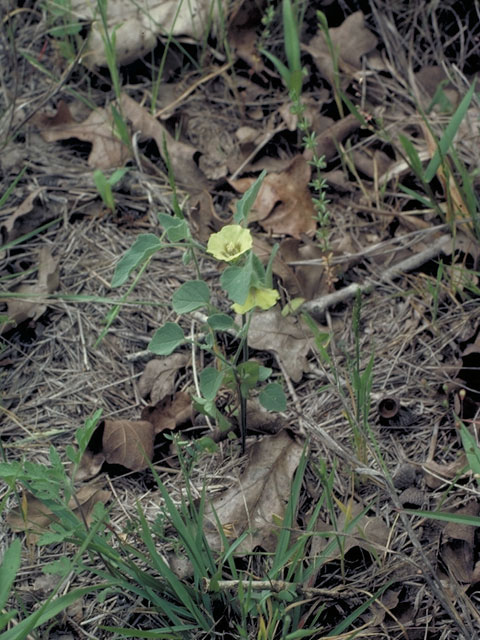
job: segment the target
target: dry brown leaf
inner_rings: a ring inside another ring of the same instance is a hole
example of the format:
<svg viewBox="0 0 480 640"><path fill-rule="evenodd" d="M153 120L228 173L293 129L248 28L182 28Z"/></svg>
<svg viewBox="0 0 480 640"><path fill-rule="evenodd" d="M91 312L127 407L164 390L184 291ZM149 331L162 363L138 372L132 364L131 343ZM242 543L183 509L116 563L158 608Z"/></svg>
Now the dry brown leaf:
<svg viewBox="0 0 480 640"><path fill-rule="evenodd" d="M334 281L328 278L334 278L338 268L332 267L327 271L324 264L315 264L304 266L299 265L290 267L294 273L299 286L299 295L309 300L325 293L330 293L332 289ZM304 243L294 238L287 238L280 243L279 256L287 263L306 260L316 260L318 261L324 257L324 252L320 247L312 242Z"/></svg>
<svg viewBox="0 0 480 640"><path fill-rule="evenodd" d="M450 480L454 479L467 465L466 453L462 453L462 455L452 462L448 464L439 464L433 461L428 461L424 463L423 468L425 477L425 481L428 487L432 489L436 489ZM445 480L439 479L434 476L439 476Z"/></svg>
<svg viewBox="0 0 480 640"><path fill-rule="evenodd" d="M385 153L380 150L359 149L352 151L352 156L357 169L371 179L378 179L389 171L395 163L395 160L391 158Z"/></svg>
<svg viewBox="0 0 480 640"><path fill-rule="evenodd" d="M249 216L249 221L258 221L266 231L278 234L288 234L298 238L302 233L313 234L316 228L315 213L311 195L308 187L311 175L311 168L302 156L296 156L284 172L268 174L263 182ZM255 178L244 178L229 182L239 192L244 193L254 182Z"/></svg>
<svg viewBox="0 0 480 640"><path fill-rule="evenodd" d="M273 273L281 279L284 286L292 298L301 295L301 287L297 277L293 269L289 267L280 251L275 256L272 267ZM258 235L253 235L253 249L258 258L262 261L263 264L267 264L270 258L272 250L272 245L266 240Z"/></svg>
<svg viewBox="0 0 480 640"><path fill-rule="evenodd" d="M374 49L377 45L377 37L365 27L365 16L360 10L347 17L339 27L328 29L334 50L338 53L338 66L341 73L351 77L358 71L362 69L361 57ZM309 45L304 47L313 57L317 66L326 79L333 85L335 72L331 53L323 32L320 28L316 35L310 40ZM342 83L344 87L349 81L348 77Z"/></svg>
<svg viewBox="0 0 480 640"><path fill-rule="evenodd" d="M84 481L92 478L99 473L105 461L105 455L101 452L96 453L87 448L82 456L75 478L76 481Z"/></svg>
<svg viewBox="0 0 480 640"><path fill-rule="evenodd" d="M58 519L49 508L31 494L28 493L23 495L23 507L14 509L7 515L7 522L13 531L25 531L32 543L36 542L39 536L47 531L51 523L58 521ZM69 506L77 516L84 519L89 525L94 506L97 502L101 502L105 504L111 497L111 492L103 489L98 483L81 487L78 491L75 496L70 499Z"/></svg>
<svg viewBox="0 0 480 640"><path fill-rule="evenodd" d="M191 224L194 237L199 241L206 244L211 234L219 230L224 224L228 224L229 221L221 219L216 213L212 197L207 190L203 190L191 198L189 205L189 220Z"/></svg>
<svg viewBox="0 0 480 640"><path fill-rule="evenodd" d="M19 227L23 217L31 213L34 207L34 201L43 190L43 186L34 190L1 225L2 244L12 240L26 232L34 228L35 224L32 225L31 228L23 229L24 225L22 227L22 232L17 231L16 227Z"/></svg>
<svg viewBox="0 0 480 640"><path fill-rule="evenodd" d="M436 65L426 65L414 74L416 82L422 87L427 96L419 95L421 105L425 109L429 106L433 97L434 97L439 85L442 84L442 89L445 95L450 102L453 108L457 107L460 97L459 93L455 87L450 81L443 67Z"/></svg>
<svg viewBox="0 0 480 640"><path fill-rule="evenodd" d="M324 156L327 161L335 157L338 152L338 143L342 142L345 138L355 131L360 128L361 124L357 118L352 114L350 114L335 122L330 126L321 130L317 135L316 142L316 149L315 151L318 156ZM311 160L313 155L311 150L304 150L304 156L307 160Z"/></svg>
<svg viewBox="0 0 480 640"><path fill-rule="evenodd" d="M285 430L273 437L267 436L254 443L249 451L249 460L247 466L235 485L214 499L205 509L204 528L206 538L211 548L217 550L222 548L222 540L217 528L217 517L221 524L225 535L230 540L238 538L243 532L248 531L248 535L236 549L236 553L246 553L252 551L257 545L268 551L273 552L276 546L281 523L290 494L293 475L299 463L303 449Z"/></svg>
<svg viewBox="0 0 480 640"><path fill-rule="evenodd" d="M475 526L453 522L448 522L443 532L440 548L440 557L447 568L457 581L464 583L471 584L473 576L474 566ZM474 516L478 516L480 509L480 503L473 501L454 512L458 514Z"/></svg>
<svg viewBox="0 0 480 640"><path fill-rule="evenodd" d="M151 404L156 404L167 396L171 395L174 389L175 379L177 373L180 368L185 367L190 358L186 354L175 353L170 356L161 359L156 358L148 362L138 383L138 389L142 398L149 396Z"/></svg>
<svg viewBox="0 0 480 640"><path fill-rule="evenodd" d="M175 0L116 0L107 4L107 24L109 33L115 31L115 60L121 64L126 64L142 56L155 47L158 36L189 36L199 40L205 37L206 31L216 21L219 15L225 16L225 1L211 4L211 0L191 0L182 3ZM99 19L97 5L86 0L72 0L71 9L77 19L81 18L92 25L82 61L88 68L107 65L104 41L104 33L102 23Z"/></svg>
<svg viewBox="0 0 480 640"><path fill-rule="evenodd" d="M278 309L274 308L264 312L254 314L251 321L248 337L249 344L252 348L274 352L280 359L289 377L295 382L300 382L303 372L308 370L308 364L306 356L310 350L313 344L310 331L302 322L291 316L283 317Z"/></svg>
<svg viewBox="0 0 480 640"><path fill-rule="evenodd" d="M104 429L102 443L102 451L105 456L106 462L110 464L117 464L133 471L139 471L147 467L153 456L154 446L154 428L151 422L144 420L137 421L129 420L107 420L104 421Z"/></svg>
<svg viewBox="0 0 480 640"><path fill-rule="evenodd" d="M365 507L357 501L350 505L348 514L342 511L337 519L335 531L331 532L333 527L319 520L316 531L324 533L333 532L331 537L323 536L315 536L312 541L311 556L318 556L334 540L342 540L342 550L336 545L328 556L328 561L337 558L354 548L359 547L372 554L377 553L386 547L389 539L390 531L384 520L377 516L373 517L365 515L358 518ZM355 524L350 524L357 517ZM340 538L338 534L343 534ZM348 529L348 533L344 532Z"/></svg>
<svg viewBox="0 0 480 640"><path fill-rule="evenodd" d="M154 406L149 406L144 408L141 415L142 419L150 422L153 426L155 435L165 430L174 430L180 425L192 419L192 406L191 399L188 393L182 392L178 392L173 399L165 398L160 401Z"/></svg>
<svg viewBox="0 0 480 640"><path fill-rule="evenodd" d="M0 334L27 320L36 320L46 311L47 307L44 298L58 288L59 280L58 261L55 260L47 247L43 247L39 252L38 265L38 274L37 283L33 285L21 285L15 289L16 293L24 295L32 294L32 299L16 298L3 299L7 304L7 314L10 319L10 321L0 326Z"/></svg>
<svg viewBox="0 0 480 640"><path fill-rule="evenodd" d="M120 100L123 115L130 120L135 131L140 131L145 138L152 138L155 142L162 157L166 161L164 150L164 140L168 150L168 153L175 179L179 183L183 184L189 193L197 193L208 187L208 182L196 164L193 157L197 150L192 146L183 142L176 140L161 123L144 108L124 93Z"/></svg>
<svg viewBox="0 0 480 640"><path fill-rule="evenodd" d="M71 114L69 107L65 102L61 101L58 106L56 115L52 117L41 114L33 120L39 129L42 137L45 141L50 142L75 138L92 144L92 149L89 155L88 162L89 166L100 169L107 169L122 166L129 157L130 153L126 147L115 134L111 112L107 109L99 108L91 112L87 119L82 122L77 122Z"/></svg>

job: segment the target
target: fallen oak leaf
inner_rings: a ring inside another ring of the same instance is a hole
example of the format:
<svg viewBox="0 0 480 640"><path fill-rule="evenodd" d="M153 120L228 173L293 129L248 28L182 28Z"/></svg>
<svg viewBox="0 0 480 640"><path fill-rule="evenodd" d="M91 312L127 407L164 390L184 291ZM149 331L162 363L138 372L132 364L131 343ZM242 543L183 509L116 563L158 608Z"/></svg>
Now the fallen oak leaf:
<svg viewBox="0 0 480 640"><path fill-rule="evenodd" d="M117 464L133 471L139 471L145 469L153 458L154 444L154 428L151 422L144 420L137 421L129 420L110 420L106 419L97 428L103 428L102 451L108 464Z"/></svg>
<svg viewBox="0 0 480 640"><path fill-rule="evenodd" d="M313 339L308 329L301 319L296 319L291 316L283 317L279 309L275 308L261 313L256 313L252 317L248 335L249 346L255 349L270 351L278 355L289 377L295 382L300 382L303 372L308 370L307 355L313 345Z"/></svg>
<svg viewBox="0 0 480 640"><path fill-rule="evenodd" d="M249 221L257 221L268 232L279 234L287 234L299 238L303 233L312 235L316 230L315 211L309 187L312 169L303 156L299 155L295 157L287 168L283 172L269 174L265 177L249 216ZM228 182L238 191L244 193L255 182L255 178L245 178Z"/></svg>
<svg viewBox="0 0 480 640"><path fill-rule="evenodd" d="M176 140L160 122L143 107L124 93L120 99L122 114L130 120L135 131L140 131L145 138L151 138L155 141L159 152L165 162L168 160L165 154L164 143L167 147L169 159L176 181L182 183L190 193L198 193L209 186L208 181L195 162L193 157L198 151L192 146L183 142Z"/></svg>
<svg viewBox="0 0 480 640"><path fill-rule="evenodd" d="M185 367L189 359L187 355L180 353L176 353L164 358L156 358L148 362L142 374L138 383L138 389L141 396L145 399L149 394L151 403L155 405L160 401L173 392L174 388L176 372L183 367Z"/></svg>
<svg viewBox="0 0 480 640"><path fill-rule="evenodd" d="M99 108L91 112L84 122L77 122L73 117L66 102L60 101L57 109L57 113L52 117L45 114L40 114L32 120L38 128L43 139L48 142L52 142L74 138L91 143L92 148L88 158L88 165L98 169L107 169L122 166L130 156L130 152L120 139L115 135L113 119L110 110Z"/></svg>
<svg viewBox="0 0 480 640"><path fill-rule="evenodd" d="M300 461L304 447L297 443L284 429L273 437L267 436L254 443L249 450L249 460L247 466L235 485L215 498L206 506L204 516L204 532L210 548L218 550L222 549L222 537L217 530L219 521L227 538L235 539L248 530L248 535L236 549L237 554L251 552L257 545L272 553L276 548L280 527L290 495L293 475Z"/></svg>
<svg viewBox="0 0 480 640"><path fill-rule="evenodd" d="M361 57L374 49L377 45L378 41L375 35L366 28L364 14L359 10L347 17L339 27L328 28L329 35L333 49L337 55L337 62L340 72L347 76L342 82L343 89L355 74L362 69ZM318 68L323 75L333 86L336 72L331 52L323 30L319 28L318 32L310 41L308 45L302 45L302 48L312 55Z"/></svg>
<svg viewBox="0 0 480 640"><path fill-rule="evenodd" d="M135 3L118 0L107 4L106 22L109 34L115 32L115 59L118 64L126 64L145 55L149 51L154 48L157 42L157 36L189 36L201 41L211 26L217 22L220 15L224 16L226 9L224 1L212 4L209 0L190 0L186 2L178 2L178 0L141 0ZM104 31L103 22L99 20L97 5L85 0L71 0L71 10L77 19L82 18L93 26L87 38L86 51L81 60L84 65L91 69L95 67L107 65L106 50L104 44Z"/></svg>
<svg viewBox="0 0 480 640"><path fill-rule="evenodd" d="M28 214L31 214L34 208L34 201L43 190L43 187L39 187L29 194L8 218L1 224L2 245L14 239L20 235L23 234L16 229L23 222L22 218ZM32 230L35 226L34 223L27 231ZM21 227L25 226L23 223ZM42 215L42 221L44 219Z"/></svg>
<svg viewBox="0 0 480 640"><path fill-rule="evenodd" d="M7 313L9 320L0 326L0 334L27 320L37 320L46 311L47 307L45 300L47 296L58 288L59 282L58 262L53 257L48 247L44 247L39 251L38 274L37 283L31 285L23 284L16 288L14 292L22 297L14 298L5 298L1 301L7 302ZM31 293L31 299L25 298Z"/></svg>
<svg viewBox="0 0 480 640"><path fill-rule="evenodd" d="M475 564L474 558L475 536L475 526L471 525L454 522L448 522L442 534L439 556L449 571L459 583L471 584L473 579ZM480 511L480 503L477 501L473 501L468 504L455 511L455 514L467 515L477 517Z"/></svg>

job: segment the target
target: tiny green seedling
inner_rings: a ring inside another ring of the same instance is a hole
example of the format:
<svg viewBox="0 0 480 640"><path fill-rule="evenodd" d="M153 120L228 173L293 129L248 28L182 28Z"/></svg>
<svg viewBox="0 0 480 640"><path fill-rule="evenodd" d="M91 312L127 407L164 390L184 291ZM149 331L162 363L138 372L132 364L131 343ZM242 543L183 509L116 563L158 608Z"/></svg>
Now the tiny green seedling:
<svg viewBox="0 0 480 640"><path fill-rule="evenodd" d="M128 167L116 169L108 179L103 172L98 169L94 171L93 177L95 185L106 207L113 213L115 213L115 202L112 189L123 177L128 172Z"/></svg>

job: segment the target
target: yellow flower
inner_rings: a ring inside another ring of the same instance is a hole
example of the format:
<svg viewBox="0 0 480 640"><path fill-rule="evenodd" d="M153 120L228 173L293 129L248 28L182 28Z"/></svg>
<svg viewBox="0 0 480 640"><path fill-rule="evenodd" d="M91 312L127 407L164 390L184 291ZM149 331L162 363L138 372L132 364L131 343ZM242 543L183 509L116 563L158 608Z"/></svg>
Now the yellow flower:
<svg viewBox="0 0 480 640"><path fill-rule="evenodd" d="M250 231L238 225L225 225L218 233L214 233L210 235L207 246L207 252L213 255L217 260L221 260L229 262L233 260L252 248L253 240Z"/></svg>
<svg viewBox="0 0 480 640"><path fill-rule="evenodd" d="M279 293L275 289L251 287L245 302L241 305L236 303L232 305L232 309L239 314L243 314L257 306L264 310L266 310L274 306L279 298Z"/></svg>

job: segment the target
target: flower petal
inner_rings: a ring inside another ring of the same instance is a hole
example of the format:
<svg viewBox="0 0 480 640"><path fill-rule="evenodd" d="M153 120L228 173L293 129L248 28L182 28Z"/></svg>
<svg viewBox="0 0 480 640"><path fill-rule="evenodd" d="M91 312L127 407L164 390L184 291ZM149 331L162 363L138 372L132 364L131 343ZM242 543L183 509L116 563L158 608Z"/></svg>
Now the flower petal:
<svg viewBox="0 0 480 640"><path fill-rule="evenodd" d="M232 305L232 309L238 314L244 314L257 306L264 310L266 310L274 306L279 298L279 293L275 289L265 288L260 288L252 287L250 290L246 300L242 305L236 303Z"/></svg>
<svg viewBox="0 0 480 640"><path fill-rule="evenodd" d="M235 259L253 247L253 240L250 231L238 225L225 225L218 233L214 233L210 235L207 246L207 252L217 259L229 262Z"/></svg>

